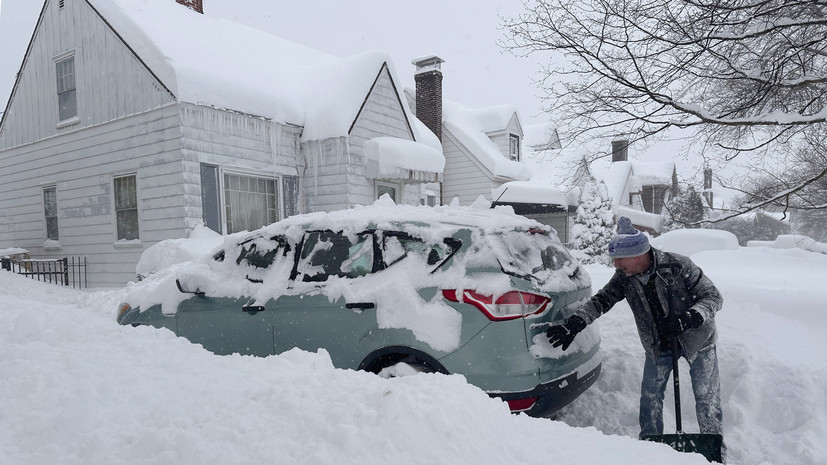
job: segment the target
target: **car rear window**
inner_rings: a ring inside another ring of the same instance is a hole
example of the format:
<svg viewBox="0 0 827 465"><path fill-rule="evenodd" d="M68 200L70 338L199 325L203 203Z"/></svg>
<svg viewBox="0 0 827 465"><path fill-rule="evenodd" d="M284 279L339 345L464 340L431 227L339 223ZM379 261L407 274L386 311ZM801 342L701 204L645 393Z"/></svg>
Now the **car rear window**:
<svg viewBox="0 0 827 465"><path fill-rule="evenodd" d="M579 273L579 265L568 252L562 244L546 232L533 230L529 231L514 231L487 235L486 242L492 255L496 260L503 272L515 276L532 279L541 282L546 282L554 275L571 278ZM480 249L479 253L485 254L485 250Z"/></svg>

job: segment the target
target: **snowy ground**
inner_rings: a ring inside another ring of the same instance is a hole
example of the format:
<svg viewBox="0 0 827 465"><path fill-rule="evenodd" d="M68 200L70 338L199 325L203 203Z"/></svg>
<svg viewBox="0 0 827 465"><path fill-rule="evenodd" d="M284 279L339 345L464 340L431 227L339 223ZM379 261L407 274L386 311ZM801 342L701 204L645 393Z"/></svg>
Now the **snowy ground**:
<svg viewBox="0 0 827 465"><path fill-rule="evenodd" d="M664 445L637 441L637 405L643 353L625 302L599 320L605 354L603 373L598 383L561 413L558 421L511 415L504 403L490 398L458 376L422 375L387 380L365 373L333 369L327 354L295 351L272 357L215 356L165 330L116 326L113 315L123 291L75 291L30 280L2 271L0 281L0 465L69 464L442 464L704 464L701 455L676 453ZM754 247L698 252L691 256L723 291L725 302L718 318L726 443L729 448L729 463L756 465L824 465L827 461L827 365L823 354L827 353L827 255L791 248ZM688 381L682 394L685 431L697 431ZM589 266L595 289L607 281L613 270L599 266ZM667 399L666 425L674 424L671 395Z"/></svg>

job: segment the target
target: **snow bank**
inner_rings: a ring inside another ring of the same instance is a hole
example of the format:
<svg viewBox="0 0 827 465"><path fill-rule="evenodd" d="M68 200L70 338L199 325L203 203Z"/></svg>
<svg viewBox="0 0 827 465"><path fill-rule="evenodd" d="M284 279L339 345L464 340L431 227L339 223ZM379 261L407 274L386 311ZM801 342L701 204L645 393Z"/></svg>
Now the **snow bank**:
<svg viewBox="0 0 827 465"><path fill-rule="evenodd" d="M813 252L827 254L827 243L818 242L809 237L801 235L780 235L773 241L759 241L755 240L747 242L747 247L768 247L785 249L794 248L798 248Z"/></svg>
<svg viewBox="0 0 827 465"><path fill-rule="evenodd" d="M690 256L698 252L714 250L736 250L740 247L736 236L729 232L721 230L701 229L680 229L678 230L670 231L650 240L650 243L655 247L665 251L677 253L683 255Z"/></svg>

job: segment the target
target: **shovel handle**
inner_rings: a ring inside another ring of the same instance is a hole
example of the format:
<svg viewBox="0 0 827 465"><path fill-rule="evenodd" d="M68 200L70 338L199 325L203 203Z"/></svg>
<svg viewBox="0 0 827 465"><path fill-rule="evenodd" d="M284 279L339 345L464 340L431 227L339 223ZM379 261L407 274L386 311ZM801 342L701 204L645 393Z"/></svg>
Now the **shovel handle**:
<svg viewBox="0 0 827 465"><path fill-rule="evenodd" d="M674 392L675 406L676 428L677 435L682 433L681 409L680 402L680 388L678 362L679 357L678 354L678 348L677 335L671 337L670 341L672 356L673 370Z"/></svg>

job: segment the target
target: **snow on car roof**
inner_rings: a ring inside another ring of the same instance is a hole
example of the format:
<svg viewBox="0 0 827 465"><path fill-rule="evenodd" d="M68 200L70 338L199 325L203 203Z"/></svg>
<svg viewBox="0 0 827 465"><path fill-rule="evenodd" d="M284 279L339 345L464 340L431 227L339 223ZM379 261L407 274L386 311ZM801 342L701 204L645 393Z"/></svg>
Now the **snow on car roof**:
<svg viewBox="0 0 827 465"><path fill-rule="evenodd" d="M432 207L424 206L396 205L388 196L384 196L371 205L354 207L350 209L327 212L319 212L292 216L258 230L261 235L275 235L282 234L294 239L300 237L306 229L326 229L355 234L368 229L394 229L404 224L409 229L420 223L422 231L429 230L443 238L446 233L469 227L476 228L483 232L500 232L510 230L540 229L551 232L551 228L536 221L516 214L511 206L499 206L492 209L488 201L479 201L470 206L449 205ZM233 235L227 241L239 241L239 235ZM243 237L247 237L250 233L243 233Z"/></svg>

